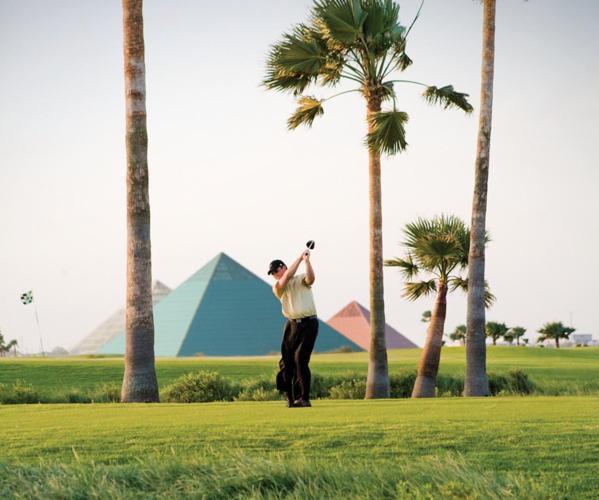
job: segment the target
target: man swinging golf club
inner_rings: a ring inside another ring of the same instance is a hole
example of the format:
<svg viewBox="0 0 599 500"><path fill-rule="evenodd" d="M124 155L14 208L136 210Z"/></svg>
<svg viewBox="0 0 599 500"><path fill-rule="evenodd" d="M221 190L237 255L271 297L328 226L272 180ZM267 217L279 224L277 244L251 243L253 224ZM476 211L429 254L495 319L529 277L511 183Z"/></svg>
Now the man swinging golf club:
<svg viewBox="0 0 599 500"><path fill-rule="evenodd" d="M283 314L287 319L285 326L281 349L282 358L279 363L280 370L277 376L277 389L287 394L287 407L311 407L309 396L311 377L311 373L308 365L318 332L318 321L311 287L315 280L314 272L310 260L310 250L314 248L314 243L311 239L306 245L307 247L289 268L280 260L273 260L270 264L268 274L273 276L276 281L273 287L273 293L281 301ZM304 262L306 272L296 275L299 265Z"/></svg>

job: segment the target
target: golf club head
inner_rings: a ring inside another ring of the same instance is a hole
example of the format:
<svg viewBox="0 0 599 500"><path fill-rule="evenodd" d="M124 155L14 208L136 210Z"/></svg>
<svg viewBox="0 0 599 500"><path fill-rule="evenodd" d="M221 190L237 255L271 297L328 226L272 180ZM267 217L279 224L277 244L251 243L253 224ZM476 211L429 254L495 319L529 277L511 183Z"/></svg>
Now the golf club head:
<svg viewBox="0 0 599 500"><path fill-rule="evenodd" d="M311 250L313 250L315 248L315 244L314 240L310 240L306 243L306 247Z"/></svg>

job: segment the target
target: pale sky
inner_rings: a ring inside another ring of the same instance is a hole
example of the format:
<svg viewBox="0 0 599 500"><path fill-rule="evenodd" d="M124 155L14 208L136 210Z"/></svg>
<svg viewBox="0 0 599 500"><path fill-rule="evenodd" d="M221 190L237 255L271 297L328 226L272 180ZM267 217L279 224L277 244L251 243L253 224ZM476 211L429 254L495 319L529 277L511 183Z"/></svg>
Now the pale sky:
<svg viewBox="0 0 599 500"><path fill-rule="evenodd" d="M266 280L267 263L274 257L292 261L309 238L317 241L312 260L318 277L315 292L319 314L325 320L354 298L368 307L368 157L363 145L365 104L356 93L325 103L325 114L310 129L287 132L286 120L294 108L293 98L260 88L269 47L293 24L307 19L308 0L264 0L217 2L185 0L146 0L144 8L146 51L153 276L174 288L221 250ZM126 261L124 107L121 5L119 1L43 0L0 0L0 330L32 351L39 346L32 307L20 304L20 293L33 289L46 348L71 347L124 303ZM487 277L498 300L486 318L526 327L530 335L548 321L572 322L578 332L599 335L596 321L599 190L596 144L599 127L599 3L595 0L498 0L495 91L487 224L493 240L487 250ZM470 116L424 104L418 87L399 87L399 108L409 113L408 152L383 160L383 217L385 258L399 255L403 226L416 218L451 212L470 222L480 79L482 6L471 0L428 0L407 44L414 64L404 77L439 85L450 84L469 94L476 111ZM432 307L433 297L411 303L402 298L402 278L395 269L385 269L385 302L387 322L421 345L426 331L420 313ZM459 291L449 296L446 333L465 320L465 297ZM421 1L402 0L401 21L408 25ZM335 91L314 89L309 93L322 98Z"/></svg>

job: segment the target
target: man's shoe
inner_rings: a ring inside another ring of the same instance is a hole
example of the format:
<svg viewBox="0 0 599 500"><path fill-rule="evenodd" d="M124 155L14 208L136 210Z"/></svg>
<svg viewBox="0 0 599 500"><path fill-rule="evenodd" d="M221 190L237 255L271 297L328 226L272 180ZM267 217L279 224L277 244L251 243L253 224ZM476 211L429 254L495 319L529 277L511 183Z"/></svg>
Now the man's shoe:
<svg viewBox="0 0 599 500"><path fill-rule="evenodd" d="M312 406L309 400L299 399L293 403L294 408L295 407L310 407Z"/></svg>

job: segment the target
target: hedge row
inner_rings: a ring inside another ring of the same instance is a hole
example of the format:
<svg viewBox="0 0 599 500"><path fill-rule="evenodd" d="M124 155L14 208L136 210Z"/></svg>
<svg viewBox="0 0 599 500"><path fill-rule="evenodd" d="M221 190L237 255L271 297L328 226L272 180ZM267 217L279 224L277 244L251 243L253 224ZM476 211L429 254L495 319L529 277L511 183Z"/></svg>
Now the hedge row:
<svg viewBox="0 0 599 500"><path fill-rule="evenodd" d="M224 401L262 401L279 400L283 397L275 388L274 377L254 379L239 382L210 371L198 371L181 376L161 391L161 401L182 403ZM87 391L69 389L62 392L44 393L22 381L18 381L11 385L0 384L0 404L65 403L93 403L118 402L120 397L120 386L113 384L103 384ZM364 399L366 384L365 377L355 374L332 376L322 376L317 374L312 376L311 393L312 399ZM525 373L520 370L514 370L503 375L489 374L490 391L492 395L515 394L530 394L538 391ZM416 371L405 371L390 376L390 394L392 398L409 398L416 378ZM464 383L462 378L440 374L437 379L437 396L461 396Z"/></svg>
<svg viewBox="0 0 599 500"><path fill-rule="evenodd" d="M273 379L263 379L251 380L241 383L233 381L214 372L201 371L184 375L165 388L161 395L162 401L183 403L221 401L255 401L280 400L282 395L276 390ZM313 399L364 399L367 379L359 375L349 374L344 376L322 376L316 375L312 376L311 395ZM488 374L491 395L516 394L530 394L535 392L535 387L526 374L520 370L513 370L504 375ZM410 371L390 375L390 394L392 398L410 398L417 372ZM445 375L439 375L437 379L437 395L442 396L459 396L463 393L464 382L462 378Z"/></svg>

